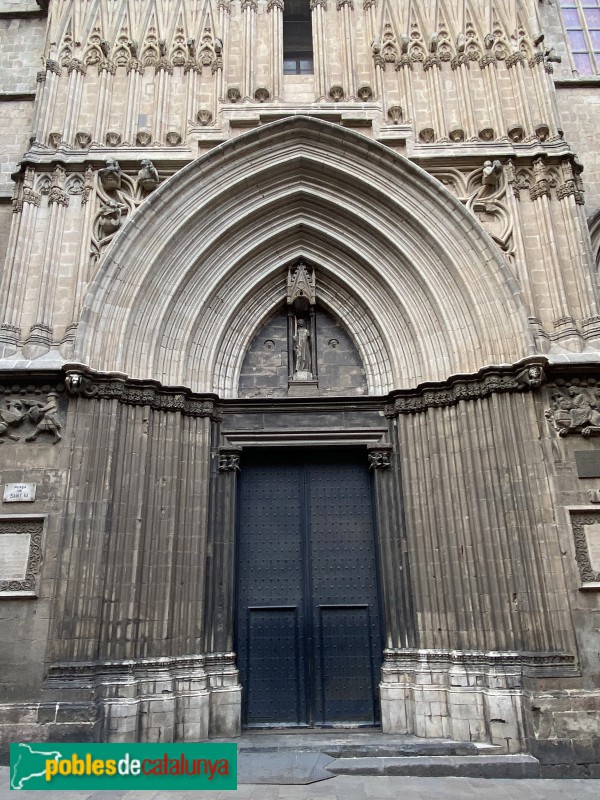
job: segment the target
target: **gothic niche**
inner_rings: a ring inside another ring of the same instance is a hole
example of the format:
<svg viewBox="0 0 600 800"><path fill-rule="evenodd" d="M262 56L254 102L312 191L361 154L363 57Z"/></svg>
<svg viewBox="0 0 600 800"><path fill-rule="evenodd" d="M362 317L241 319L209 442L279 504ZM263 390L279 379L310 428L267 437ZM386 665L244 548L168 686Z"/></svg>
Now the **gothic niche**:
<svg viewBox="0 0 600 800"><path fill-rule="evenodd" d="M318 396L354 396L367 394L367 384L364 367L355 344L343 325L319 304L315 271L303 262L298 262L288 270L287 293L286 300L257 333L245 355L239 381L239 398Z"/></svg>

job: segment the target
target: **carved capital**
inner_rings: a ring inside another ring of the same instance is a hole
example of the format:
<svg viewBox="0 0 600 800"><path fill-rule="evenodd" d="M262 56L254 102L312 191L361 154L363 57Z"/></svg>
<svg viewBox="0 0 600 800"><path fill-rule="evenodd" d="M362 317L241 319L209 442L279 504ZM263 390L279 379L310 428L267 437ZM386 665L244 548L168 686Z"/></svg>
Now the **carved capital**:
<svg viewBox="0 0 600 800"><path fill-rule="evenodd" d="M508 69L510 69L514 66L525 61L525 56L522 52L519 51L512 53L505 59L505 63Z"/></svg>
<svg viewBox="0 0 600 800"><path fill-rule="evenodd" d="M541 52L537 52L529 59L528 63L531 68L535 67L536 65L544 62L544 54Z"/></svg>
<svg viewBox="0 0 600 800"><path fill-rule="evenodd" d="M41 194L29 188L25 187L23 190L22 198L22 202L31 204L39 207L41 202Z"/></svg>
<svg viewBox="0 0 600 800"><path fill-rule="evenodd" d="M143 75L144 73L144 66L141 61L136 58L131 58L127 64L126 70L127 74L131 73L133 71L137 72L138 74Z"/></svg>
<svg viewBox="0 0 600 800"><path fill-rule="evenodd" d="M56 203L64 207L68 207L69 203L69 196L67 192L63 189L54 185L49 192L48 201L49 205Z"/></svg>
<svg viewBox="0 0 600 800"><path fill-rule="evenodd" d="M327 0L310 0L310 2L309 6L311 11L315 11L318 7L322 7L324 11L327 11Z"/></svg>
<svg viewBox="0 0 600 800"><path fill-rule="evenodd" d="M61 75L62 71L60 64L56 60L52 59L47 59L45 64L47 72L50 72L59 76Z"/></svg>
<svg viewBox="0 0 600 800"><path fill-rule="evenodd" d="M218 466L219 472L235 472L240 470L241 448L221 447L219 450L219 464Z"/></svg>
<svg viewBox="0 0 600 800"><path fill-rule="evenodd" d="M242 0L241 5L241 11L250 11L257 12L258 8L258 4L257 0Z"/></svg>
<svg viewBox="0 0 600 800"><path fill-rule="evenodd" d="M275 9L284 10L284 0L268 0L267 7L267 12L271 12Z"/></svg>
<svg viewBox="0 0 600 800"><path fill-rule="evenodd" d="M343 7L348 6L349 6L350 10L354 10L354 5L353 0L336 0L336 8L339 12Z"/></svg>
<svg viewBox="0 0 600 800"><path fill-rule="evenodd" d="M85 64L80 59L72 58L69 62L67 66L67 71L69 75L73 72L77 72L85 76L87 70Z"/></svg>
<svg viewBox="0 0 600 800"><path fill-rule="evenodd" d="M372 445L368 447L368 454L369 468L373 470L385 470L391 468L392 444L381 444L379 445Z"/></svg>

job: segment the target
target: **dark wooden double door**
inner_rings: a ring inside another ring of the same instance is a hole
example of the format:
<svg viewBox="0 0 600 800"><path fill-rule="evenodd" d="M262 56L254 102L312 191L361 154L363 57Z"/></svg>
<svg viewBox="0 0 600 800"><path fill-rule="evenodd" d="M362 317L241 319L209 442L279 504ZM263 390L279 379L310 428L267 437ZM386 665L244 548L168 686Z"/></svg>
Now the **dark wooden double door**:
<svg viewBox="0 0 600 800"><path fill-rule="evenodd" d="M240 480L238 543L237 651L243 689L243 717L246 726L274 725L313 726L377 724L379 715L377 695L382 649L379 614L371 484L364 449L291 449L273 448L267 451L253 450L244 453Z"/></svg>

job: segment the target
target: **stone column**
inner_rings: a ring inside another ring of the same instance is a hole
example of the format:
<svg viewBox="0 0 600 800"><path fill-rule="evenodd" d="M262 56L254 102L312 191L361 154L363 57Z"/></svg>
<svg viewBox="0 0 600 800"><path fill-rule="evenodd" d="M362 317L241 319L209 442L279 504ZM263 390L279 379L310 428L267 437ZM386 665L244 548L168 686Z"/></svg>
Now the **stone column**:
<svg viewBox="0 0 600 800"><path fill-rule="evenodd" d="M207 671L211 690L209 731L211 736L237 736L241 730L241 689L233 651L234 608L236 491L237 474L240 468L241 448L224 446L214 451L211 460L208 547L207 561L205 651L208 655Z"/></svg>
<svg viewBox="0 0 600 800"><path fill-rule="evenodd" d="M36 318L23 349L23 353L26 358L36 358L48 351L51 347L53 336L53 329L52 324L55 289L60 263L60 256L64 226L65 212L69 204L69 196L65 190L65 169L57 165L54 171L48 201L50 211L45 251L42 259L41 272Z"/></svg>
<svg viewBox="0 0 600 800"><path fill-rule="evenodd" d="M138 131L138 123L141 94L141 79L144 73L144 66L133 54L127 65L127 74L128 78L124 128L123 129L123 140L133 145L137 144L136 138Z"/></svg>
<svg viewBox="0 0 600 800"><path fill-rule="evenodd" d="M353 17L354 5L353 0L337 0L336 5L337 11L341 13L342 64L343 83L347 98L352 100L356 95L355 62L355 50Z"/></svg>
<svg viewBox="0 0 600 800"><path fill-rule="evenodd" d="M67 70L69 78L67 100L65 112L64 123L62 127L63 141L72 147L74 144L74 138L77 131L84 78L86 74L86 67L82 60L76 58L72 58L67 66Z"/></svg>
<svg viewBox="0 0 600 800"><path fill-rule="evenodd" d="M38 125L35 134L38 141L46 145L48 144L48 140L59 82L62 71L60 64L55 59L48 59L46 62L46 69L44 85L44 90L40 98L40 105L38 119Z"/></svg>
<svg viewBox="0 0 600 800"><path fill-rule="evenodd" d="M243 51L242 64L242 83L241 92L243 101L253 98L253 92L255 79L254 72L255 55L254 51L255 45L255 35L256 15L258 7L257 0L242 0L241 6L243 21L243 38L242 47Z"/></svg>
<svg viewBox="0 0 600 800"><path fill-rule="evenodd" d="M524 53L517 51L507 57L505 62L509 75L514 103L514 114L513 123L508 119L508 128L509 136L513 141L517 141L530 135L533 131L533 127L523 72L523 67L525 60ZM524 133L511 135L510 131L514 131L520 127L522 127Z"/></svg>
<svg viewBox="0 0 600 800"><path fill-rule="evenodd" d="M105 144L104 138L106 133L106 127L109 120L110 108L114 78L116 71L116 66L109 58L103 58L98 64L99 85L98 90L98 98L92 136L93 140L103 145ZM127 109L129 109L129 98L128 96Z"/></svg>
<svg viewBox="0 0 600 800"><path fill-rule="evenodd" d="M477 129L471 94L469 76L469 66L467 58L464 52L458 52L451 62L451 68L457 76L457 95L461 116L461 121L465 140L471 140L477 137Z"/></svg>
<svg viewBox="0 0 600 800"><path fill-rule="evenodd" d="M327 0L310 0L310 7L312 14L313 47L314 59L315 88L317 100L322 100L326 98L328 93L328 89L326 47L326 40L325 17L327 9Z"/></svg>
<svg viewBox="0 0 600 800"><path fill-rule="evenodd" d="M20 323L24 295L29 283L29 273L38 209L41 203L41 195L33 189L35 174L35 170L29 166L25 171L21 186L17 186L16 195L13 205L13 220L9 242L2 291L2 312L0 328L0 356L4 357L14 354L17 349L20 332Z"/></svg>

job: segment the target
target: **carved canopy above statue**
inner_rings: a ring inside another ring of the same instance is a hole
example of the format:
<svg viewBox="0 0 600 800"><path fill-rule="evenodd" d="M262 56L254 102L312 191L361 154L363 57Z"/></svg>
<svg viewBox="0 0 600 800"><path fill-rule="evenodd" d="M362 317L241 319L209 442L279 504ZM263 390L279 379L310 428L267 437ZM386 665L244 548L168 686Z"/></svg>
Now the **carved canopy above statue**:
<svg viewBox="0 0 600 800"><path fill-rule="evenodd" d="M341 319L355 341L365 367L370 395L475 371L487 364L512 363L531 352L531 342L520 294L498 250L474 217L433 178L403 157L361 135L309 117L289 117L229 141L189 165L159 187L127 222L110 247L88 292L76 344L76 357L96 369L114 371L234 397L243 357L257 330L286 296L287 265L302 257L319 266L319 301Z"/></svg>

